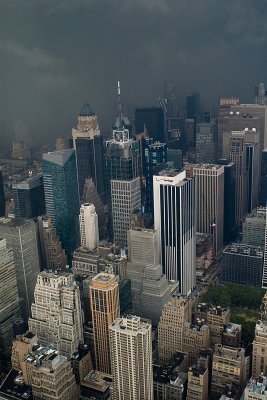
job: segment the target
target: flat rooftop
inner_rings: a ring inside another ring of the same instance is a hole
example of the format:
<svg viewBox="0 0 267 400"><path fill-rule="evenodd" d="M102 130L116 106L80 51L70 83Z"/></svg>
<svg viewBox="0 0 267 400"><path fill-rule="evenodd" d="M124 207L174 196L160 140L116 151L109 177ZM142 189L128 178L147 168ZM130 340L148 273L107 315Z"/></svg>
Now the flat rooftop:
<svg viewBox="0 0 267 400"><path fill-rule="evenodd" d="M249 256L253 257L262 258L264 254L263 248L261 247L251 246L243 244L237 243L231 243L233 244L227 246L224 250L223 253L226 254L238 254L244 256Z"/></svg>
<svg viewBox="0 0 267 400"><path fill-rule="evenodd" d="M2 395L1 394L9 397L5 397L9 399L14 399L33 400L32 390L31 387L25 384L23 379L22 374L20 374L16 371L12 369L7 376L2 385L0 389L0 396Z"/></svg>

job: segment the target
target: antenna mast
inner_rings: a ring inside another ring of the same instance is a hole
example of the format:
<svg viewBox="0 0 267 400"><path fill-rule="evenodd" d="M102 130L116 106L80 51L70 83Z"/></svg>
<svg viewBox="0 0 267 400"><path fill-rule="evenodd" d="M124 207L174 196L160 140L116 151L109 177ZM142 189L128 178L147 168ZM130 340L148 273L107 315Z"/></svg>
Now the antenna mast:
<svg viewBox="0 0 267 400"><path fill-rule="evenodd" d="M117 92L118 96L118 111L119 123L119 127L121 128L123 124L122 123L122 112L121 95L120 86L120 82L119 71L118 74L118 94Z"/></svg>

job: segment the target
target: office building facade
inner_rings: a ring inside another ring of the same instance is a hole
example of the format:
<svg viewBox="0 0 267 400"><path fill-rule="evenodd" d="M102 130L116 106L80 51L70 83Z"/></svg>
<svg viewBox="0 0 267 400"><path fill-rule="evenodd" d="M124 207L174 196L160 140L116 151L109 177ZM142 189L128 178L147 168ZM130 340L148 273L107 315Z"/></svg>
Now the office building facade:
<svg viewBox="0 0 267 400"><path fill-rule="evenodd" d="M29 177L25 180L18 183L12 183L12 195L14 202L14 212L16 217L27 218L34 218L39 216L45 214L45 202L44 191L43 178L42 174L38 174L34 176Z"/></svg>
<svg viewBox="0 0 267 400"><path fill-rule="evenodd" d="M71 273L61 272L44 271L38 274L34 295L34 301L31 307L31 313L32 317L29 320L29 329L37 335L41 345L52 343L59 352L70 359L73 353L78 350L79 344L83 344L83 316L81 306L80 294L78 286L74 280L74 276Z"/></svg>
<svg viewBox="0 0 267 400"><path fill-rule="evenodd" d="M163 266L163 272L169 280L174 280L179 282L179 289L181 294L189 294L195 285L196 274L195 265L195 248L196 244L195 229L195 193L194 178L186 179L186 175L185 171L181 173L174 170L162 170L159 175L153 177L154 195L154 224L159 236L159 246L161 253L161 262Z"/></svg>
<svg viewBox="0 0 267 400"><path fill-rule="evenodd" d="M20 317L20 308L17 284L14 261L12 250L7 248L6 239L0 238L0 293L1 308L0 311L0 368L7 368L10 366L11 346L14 335L13 324L14 320Z"/></svg>
<svg viewBox="0 0 267 400"><path fill-rule="evenodd" d="M104 170L103 153L103 139L99 127L96 114L88 103L84 103L79 114L76 128L72 129L73 148L74 148L76 155L77 172L79 193L81 199L83 194L84 186L86 179L91 178L93 179L96 189L102 200L105 202Z"/></svg>
<svg viewBox="0 0 267 400"><path fill-rule="evenodd" d="M26 319L29 317L32 303L34 299L34 289L38 274L40 270L38 251L36 225L34 221L17 218L12 219L8 218L2 218L0 221L0 237L5 238L6 240L7 247L13 251L13 252L18 290L21 306L22 317Z"/></svg>
<svg viewBox="0 0 267 400"><path fill-rule="evenodd" d="M196 124L196 162L199 164L205 163L206 164L212 164L216 162L216 148L217 132L216 122L202 123Z"/></svg>
<svg viewBox="0 0 267 400"><path fill-rule="evenodd" d="M93 250L98 247L99 240L98 221L98 217L94 205L86 203L81 205L79 218L80 226L81 246L90 249L88 250Z"/></svg>
<svg viewBox="0 0 267 400"><path fill-rule="evenodd" d="M267 148L266 148L262 151L261 155L261 159L260 178L260 186L259 201L260 205L264 206L265 208L267 205Z"/></svg>
<svg viewBox="0 0 267 400"><path fill-rule="evenodd" d="M136 108L135 113L135 126L136 134L143 132L146 130L149 137L156 141L163 143L166 142L164 122L164 112L162 108L158 107L139 107L141 108Z"/></svg>
<svg viewBox="0 0 267 400"><path fill-rule="evenodd" d="M111 348L109 334L109 328L114 321L120 316L119 295L119 291L118 284L114 275L106 273L99 273L91 280L90 289L90 303L92 316L93 328L94 350L95 353L96 369L105 373L110 373L110 354Z"/></svg>
<svg viewBox="0 0 267 400"><path fill-rule="evenodd" d="M212 234L213 238L213 245L215 254L221 251L223 244L223 237L224 207L224 167L219 165L211 164L213 165L203 164L194 166L192 172L195 179L195 193L196 215L196 230L201 233Z"/></svg>
<svg viewBox="0 0 267 400"><path fill-rule="evenodd" d="M260 287L262 283L263 266L264 252L262 248L235 243L230 244L224 249L222 257L222 280L225 282L230 282L243 285L256 286Z"/></svg>
<svg viewBox="0 0 267 400"><path fill-rule="evenodd" d="M73 149L68 149L66 150L53 152L43 154L43 158L42 162L45 196L47 217L50 217L53 223L57 234L67 254L69 263L71 260L71 256L74 250L78 247L80 242L79 229L79 222L78 218L79 214L79 198L77 182L76 163L75 153Z"/></svg>
<svg viewBox="0 0 267 400"><path fill-rule="evenodd" d="M140 317L128 315L127 317L115 320L113 324L109 327L111 358L111 367L113 382L113 399L116 400L153 400L153 382L152 359L152 332L151 325L147 322L143 322Z"/></svg>

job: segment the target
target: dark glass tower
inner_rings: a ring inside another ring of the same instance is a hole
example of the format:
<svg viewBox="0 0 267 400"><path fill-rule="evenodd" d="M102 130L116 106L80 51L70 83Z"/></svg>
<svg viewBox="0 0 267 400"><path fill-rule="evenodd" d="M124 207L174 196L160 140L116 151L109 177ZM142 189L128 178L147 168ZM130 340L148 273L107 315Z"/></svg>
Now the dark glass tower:
<svg viewBox="0 0 267 400"><path fill-rule="evenodd" d="M237 233L237 226L235 212L235 207L236 175L236 169L234 163L226 159L221 159L216 163L224 166L224 188L225 186L224 195L224 243L227 244L234 240Z"/></svg>
<svg viewBox="0 0 267 400"><path fill-rule="evenodd" d="M29 219L37 217L45 214L45 199L44 195L43 174L38 174L16 184L12 184L12 195L14 200L15 210L15 216Z"/></svg>
<svg viewBox="0 0 267 400"><path fill-rule="evenodd" d="M5 216L5 197L4 192L3 177L1 169L0 171L0 217L3 216Z"/></svg>
<svg viewBox="0 0 267 400"><path fill-rule="evenodd" d="M44 185L46 208L46 214L53 220L57 235L61 242L63 247L66 251L69 263L71 260L71 255L75 249L79 246L80 241L79 228L79 198L77 182L76 159L74 149L68 149L44 154L42 162Z"/></svg>
<svg viewBox="0 0 267 400"><path fill-rule="evenodd" d="M82 197L84 188L85 180L88 178L92 178L98 193L100 196L102 201L105 202L104 172L103 169L103 139L100 132L96 115L89 104L85 103L82 107L78 117L77 128L72 129L73 147L76 153L77 171L79 192L80 198Z"/></svg>
<svg viewBox="0 0 267 400"><path fill-rule="evenodd" d="M135 122L136 134L143 132L145 128L150 138L153 138L154 141L158 141L164 144L165 140L164 117L164 113L162 108L152 107L139 107L141 108L136 108L135 113Z"/></svg>

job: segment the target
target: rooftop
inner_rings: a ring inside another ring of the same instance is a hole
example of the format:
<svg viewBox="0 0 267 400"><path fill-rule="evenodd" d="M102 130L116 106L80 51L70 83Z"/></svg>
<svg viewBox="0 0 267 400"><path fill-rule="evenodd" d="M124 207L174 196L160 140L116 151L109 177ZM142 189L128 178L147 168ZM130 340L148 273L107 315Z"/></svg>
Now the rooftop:
<svg viewBox="0 0 267 400"><path fill-rule="evenodd" d="M95 113L92 108L90 104L86 101L82 106L80 110L79 116L83 117L90 116L95 116Z"/></svg>
<svg viewBox="0 0 267 400"><path fill-rule="evenodd" d="M74 150L72 149L65 149L67 150L62 150L46 153L43 154L43 160L55 164L62 166L66 165L65 164L72 155L74 152Z"/></svg>
<svg viewBox="0 0 267 400"><path fill-rule="evenodd" d="M263 376L260 376L256 379L251 378L247 384L246 389L246 391L255 394L265 394L266 397L267 395L267 377L262 375Z"/></svg>
<svg viewBox="0 0 267 400"><path fill-rule="evenodd" d="M263 258L264 252L262 247L251 246L243 244L237 243L232 243L225 248L223 252L225 254L239 254L239 255L255 257L259 258Z"/></svg>
<svg viewBox="0 0 267 400"><path fill-rule="evenodd" d="M31 220L18 217L13 218L9 218L1 217L0 220L0 225L5 225L9 227L20 227L24 225L31 224L33 224L33 221Z"/></svg>
<svg viewBox="0 0 267 400"><path fill-rule="evenodd" d="M157 365L153 365L153 380L160 383L167 384L172 380L173 382L176 378L177 380L180 365L182 364L184 360L187 355L185 353L179 352L175 352L172 358L172 364L168 365L169 366Z"/></svg>
<svg viewBox="0 0 267 400"><path fill-rule="evenodd" d="M22 374L12 369L7 376L2 385L0 389L0 397L2 395L1 394L10 396L6 398L13 399L33 400L32 391L30 386L24 384L24 380Z"/></svg>

